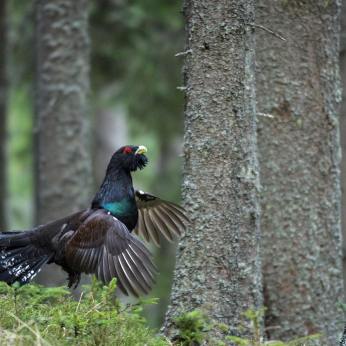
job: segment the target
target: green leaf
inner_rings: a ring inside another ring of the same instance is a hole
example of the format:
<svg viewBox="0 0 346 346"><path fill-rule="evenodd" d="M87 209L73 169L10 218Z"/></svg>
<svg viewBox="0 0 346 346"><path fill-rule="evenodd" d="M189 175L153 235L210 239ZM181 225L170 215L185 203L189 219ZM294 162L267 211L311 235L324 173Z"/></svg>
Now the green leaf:
<svg viewBox="0 0 346 346"><path fill-rule="evenodd" d="M251 345L251 341L246 339L241 338L236 336L226 336L227 339L231 340L240 344L241 345Z"/></svg>
<svg viewBox="0 0 346 346"><path fill-rule="evenodd" d="M323 334L313 334L315 335L311 335L304 337L296 339L293 340L288 343L288 345L291 345L296 343L297 344L302 343L309 340L322 338L323 336Z"/></svg>

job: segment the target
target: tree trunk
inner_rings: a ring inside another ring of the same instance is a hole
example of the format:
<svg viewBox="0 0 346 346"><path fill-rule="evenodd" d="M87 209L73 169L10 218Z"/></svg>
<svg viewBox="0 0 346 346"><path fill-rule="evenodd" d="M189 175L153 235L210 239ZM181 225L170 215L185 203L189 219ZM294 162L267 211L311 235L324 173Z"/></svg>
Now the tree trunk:
<svg viewBox="0 0 346 346"><path fill-rule="evenodd" d="M342 0L341 6L340 25L340 53L339 57L340 71L342 87L342 99L340 107L340 141L342 153L342 157L340 167L341 172L340 181L342 197L341 202L341 213L343 245L343 276L344 288L346 285L346 131L345 133L346 127L346 0ZM340 342L340 346L346 346L346 325Z"/></svg>
<svg viewBox="0 0 346 346"><path fill-rule="evenodd" d="M342 86L342 99L340 109L340 138L342 153L342 158L340 166L341 172L341 178L340 176L342 197L341 203L342 213L341 211L342 219L343 249L343 270L344 286L346 283L346 131L346 64L346 0L343 0L342 3L340 21L341 26L340 41L340 54L339 59L340 67L340 71Z"/></svg>
<svg viewBox="0 0 346 346"><path fill-rule="evenodd" d="M258 32L256 53L257 65L257 96L259 111L274 115L274 119L261 118L258 134L262 192L261 204L262 210L261 225L262 233L261 237L264 286L264 305L268 307L266 326L281 325L281 329L271 329L267 332L272 339L288 340L294 337L317 333L323 333L325 345L337 345L337 309L335 303L342 300L342 264L341 257L339 162L340 158L338 108L341 95L338 70L339 42L339 1L290 2L278 0L259 0L256 9L256 23L283 34L287 39L286 43L263 31Z"/></svg>
<svg viewBox="0 0 346 346"><path fill-rule="evenodd" d="M212 0L186 1L184 8L186 20L186 58L184 70L185 91L185 110L186 122L184 152L185 156L183 199L192 223L181 239L170 306L164 328L165 333L169 334L173 327L173 317L179 315L184 311L200 310L209 314L213 319L234 326L241 320L240 313L252 308L257 309L262 306L261 280L259 254L259 211L258 202L259 180L259 168L257 163L254 76L254 41L253 28L249 25L254 19L254 8L252 0L221 0L217 4ZM216 338L222 338L221 332L215 332Z"/></svg>
<svg viewBox="0 0 346 346"><path fill-rule="evenodd" d="M6 0L2 0L0 3L0 198L0 232L7 230L7 207L6 209L7 201L7 175L6 171L7 167L6 153L7 139L7 107L8 91L7 68L7 18L6 12L7 2Z"/></svg>
<svg viewBox="0 0 346 346"><path fill-rule="evenodd" d="M342 337L341 338L340 342L340 346L346 346L346 326L345 326Z"/></svg>
<svg viewBox="0 0 346 346"><path fill-rule="evenodd" d="M91 141L88 107L89 89L89 41L87 29L88 19L87 10L88 0L82 0L69 1L63 0L38 0L37 5L37 65L36 108L36 215L37 225L50 222L88 207L92 198L92 181L90 145ZM41 277L36 278L37 282L56 285L65 283L65 279L56 276L56 270L49 266Z"/></svg>
<svg viewBox="0 0 346 346"><path fill-rule="evenodd" d="M91 139L89 129L88 103L89 91L89 42L87 30L87 0L68 1L64 0L39 0L37 6L37 66L38 78L37 82L36 155L37 159L36 172L37 192L36 196L37 208L37 223L46 223L88 207L92 197L92 183L90 145Z"/></svg>

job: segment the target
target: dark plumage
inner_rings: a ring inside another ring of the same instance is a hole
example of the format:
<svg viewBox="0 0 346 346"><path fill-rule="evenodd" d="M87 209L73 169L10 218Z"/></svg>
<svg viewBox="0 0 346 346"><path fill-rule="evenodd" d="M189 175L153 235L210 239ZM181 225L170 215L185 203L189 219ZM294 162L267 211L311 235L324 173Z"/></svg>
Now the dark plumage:
<svg viewBox="0 0 346 346"><path fill-rule="evenodd" d="M8 232L0 234L0 281L4 281L10 284L17 282L24 284L30 282L45 264L55 263L59 265L68 273L69 287L79 285L81 273L93 274L106 285L116 276L119 289L125 294L130 293L138 297L136 289L146 294L151 290L151 286L156 282L152 273L159 274L158 270L151 260L152 256L145 246L131 232L136 235L140 234L148 243L151 237L156 245L160 246L160 239L157 230L161 231L169 241L173 241L171 231L179 236L181 229L185 229L184 222L188 222L184 209L177 205L160 199L148 193L133 189L131 172L145 167L148 161L144 153L148 150L141 146L125 146L116 151L109 164L103 184L93 200L90 208L51 223L37 227L32 230Z"/></svg>

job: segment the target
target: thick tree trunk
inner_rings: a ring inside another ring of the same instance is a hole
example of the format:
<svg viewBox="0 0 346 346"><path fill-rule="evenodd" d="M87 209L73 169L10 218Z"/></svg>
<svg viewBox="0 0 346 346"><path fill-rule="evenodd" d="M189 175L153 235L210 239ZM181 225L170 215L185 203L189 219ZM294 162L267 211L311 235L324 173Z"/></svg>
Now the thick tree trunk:
<svg viewBox="0 0 346 346"><path fill-rule="evenodd" d="M342 223L343 245L343 268L344 286L346 283L346 0L342 1L340 21L341 26L340 41L340 54L339 59L340 67L340 71L342 86L342 98L340 110L340 138L342 153L342 158L340 166L341 171L341 175L340 179L341 183L342 201L341 199L342 211L341 213L342 217Z"/></svg>
<svg viewBox="0 0 346 346"><path fill-rule="evenodd" d="M36 217L37 224L43 224L73 213L88 207L92 198L92 190L91 154L90 149L91 140L88 110L89 86L89 42L87 28L88 21L87 10L88 0L38 0L37 5L37 62L36 117ZM64 274L56 275L62 271L50 265L36 278L36 282L52 285L61 285L66 283Z"/></svg>
<svg viewBox="0 0 346 346"><path fill-rule="evenodd" d="M37 192L36 196L37 208L37 223L46 223L88 207L92 197L92 184L89 123L88 108L89 86L89 42L87 30L87 0L39 0L37 6L37 69L38 73L37 88L36 149L37 160L36 171Z"/></svg>
<svg viewBox="0 0 346 346"><path fill-rule="evenodd" d="M340 25L340 53L339 57L340 71L342 86L342 99L340 109L340 141L342 153L342 157L340 167L341 172L340 181L342 197L341 202L342 227L343 245L343 274L344 288L346 285L346 0L342 0L341 6ZM346 325L340 342L340 346L346 346Z"/></svg>
<svg viewBox="0 0 346 346"><path fill-rule="evenodd" d="M264 286L264 305L268 307L266 326L280 325L282 329L272 329L268 331L271 338L287 340L295 336L303 336L315 333L323 333L325 345L336 345L338 337L336 322L337 316L336 302L342 300L342 273L341 252L339 163L340 157L338 111L340 92L338 68L339 44L339 5L339 1L289 2L278 0L259 0L256 9L256 23L279 32L287 38L286 43L263 31L258 32L256 39L257 83L257 96L259 111L275 115L274 119L262 118L258 131L259 155L261 170L262 200L261 237Z"/></svg>
<svg viewBox="0 0 346 346"><path fill-rule="evenodd" d="M7 200L7 182L6 175L7 162L6 158L7 132L7 103L8 91L7 68L6 58L7 54L7 18L6 11L7 1L3 0L0 3L0 232L6 230L7 226L7 212L6 208Z"/></svg>
<svg viewBox="0 0 346 346"><path fill-rule="evenodd" d="M186 56L184 75L186 89L185 96L185 110L186 122L184 152L185 156L183 199L192 223L181 239L170 306L164 328L167 335L173 328L173 316L180 315L183 311L202 310L218 321L234 326L242 319L239 314L251 308L257 309L262 306L261 280L259 254L259 210L258 201L259 179L259 168L257 164L254 77L254 41L253 28L249 25L254 19L254 8L252 0L221 0L216 3L212 0L186 1L184 8L186 19ZM221 338L220 332L216 332L216 337Z"/></svg>

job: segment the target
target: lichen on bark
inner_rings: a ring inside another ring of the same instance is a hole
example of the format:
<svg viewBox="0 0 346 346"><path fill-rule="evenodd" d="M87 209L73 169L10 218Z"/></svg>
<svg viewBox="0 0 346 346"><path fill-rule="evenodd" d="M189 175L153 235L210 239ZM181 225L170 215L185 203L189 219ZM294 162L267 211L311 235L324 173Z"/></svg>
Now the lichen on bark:
<svg viewBox="0 0 346 346"><path fill-rule="evenodd" d="M242 318L239 314L251 308L257 309L262 306L262 296L259 251L259 169L257 159L256 126L256 113L254 83L254 36L253 29L250 25L254 20L254 5L252 1L221 0L216 3L212 0L186 1L183 9L186 19L186 32L184 76L185 89L185 140L184 149L185 159L183 193L184 204L192 223L183 235L180 243L170 307L164 328L165 333L169 334L174 325L173 318L183 312L197 309L207 313L214 319L232 326L237 325ZM216 337L223 338L220 332L216 332Z"/></svg>
<svg viewBox="0 0 346 346"><path fill-rule="evenodd" d="M91 142L88 106L89 90L89 41L87 28L88 22L87 10L88 0L67 1L63 0L38 0L37 5L37 56L36 121L35 129L36 141L36 181L37 223L49 222L73 213L87 207L90 201L92 189L91 158L90 147Z"/></svg>
<svg viewBox="0 0 346 346"><path fill-rule="evenodd" d="M340 89L338 65L339 45L339 1L296 2L276 0L259 0L256 5L256 22L283 35L288 41L283 42L264 32L258 31L256 53L257 71L256 75L258 111L274 115L273 119L261 118L258 131L259 157L261 169L261 206L262 254L265 304L268 308L266 319L266 326L281 325L280 329L268 329L269 338L288 340L298 336L319 333L325 334L322 342L327 345L336 345L338 341L336 321L338 310L335 303L342 300L341 259L339 165L340 156L338 110L340 99Z"/></svg>
<svg viewBox="0 0 346 346"><path fill-rule="evenodd" d="M88 207L92 196L91 145L91 136L88 101L89 97L89 55L88 18L88 0L38 0L36 6L37 19L36 48L37 69L36 96L35 150L36 159L35 170L36 192L36 224L42 224L53 221ZM52 282L56 285L64 285L65 277L58 268L50 266L44 268L35 281L46 284Z"/></svg>
<svg viewBox="0 0 346 346"><path fill-rule="evenodd" d="M341 201L342 230L343 242L343 270L344 286L346 282L346 1L343 0L341 5L340 26L340 53L339 55L340 73L342 85L342 100L340 106L340 142L342 153L342 158L340 164L340 183L342 196Z"/></svg>

